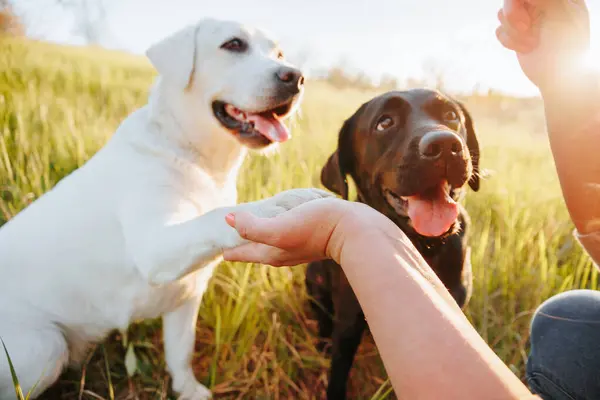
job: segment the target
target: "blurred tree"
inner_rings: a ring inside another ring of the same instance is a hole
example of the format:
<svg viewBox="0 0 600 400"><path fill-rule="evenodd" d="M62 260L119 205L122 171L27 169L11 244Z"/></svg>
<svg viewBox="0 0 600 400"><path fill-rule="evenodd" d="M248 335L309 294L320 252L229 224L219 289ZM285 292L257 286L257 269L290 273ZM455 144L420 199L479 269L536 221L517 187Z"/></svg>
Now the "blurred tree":
<svg viewBox="0 0 600 400"><path fill-rule="evenodd" d="M421 78L411 77L409 77L406 81L406 88L409 89L421 88L422 87L427 86L427 84L425 80Z"/></svg>
<svg viewBox="0 0 600 400"><path fill-rule="evenodd" d="M342 66L336 65L329 69L326 80L333 86L339 89L344 89L351 85L351 79L347 74Z"/></svg>
<svg viewBox="0 0 600 400"><path fill-rule="evenodd" d="M428 58L423 61L422 68L424 75L424 79L428 86L436 89L441 91L445 90L446 84L446 79L445 72L444 68L438 60L434 58Z"/></svg>
<svg viewBox="0 0 600 400"><path fill-rule="evenodd" d="M379 83L379 89L387 91L396 90L400 87L398 79L390 74L384 73L381 77Z"/></svg>
<svg viewBox="0 0 600 400"><path fill-rule="evenodd" d="M0 0L0 34L7 34L13 36L20 36L25 34L24 27L19 17L15 13L11 3L7 0Z"/></svg>
<svg viewBox="0 0 600 400"><path fill-rule="evenodd" d="M352 78L351 85L352 86L360 90L369 90L374 89L373 81L369 78L367 74L362 71L360 71Z"/></svg>
<svg viewBox="0 0 600 400"><path fill-rule="evenodd" d="M102 0L56 0L58 5L72 14L74 21L74 34L82 37L86 44L99 44L106 35L108 25L107 23L106 2Z"/></svg>

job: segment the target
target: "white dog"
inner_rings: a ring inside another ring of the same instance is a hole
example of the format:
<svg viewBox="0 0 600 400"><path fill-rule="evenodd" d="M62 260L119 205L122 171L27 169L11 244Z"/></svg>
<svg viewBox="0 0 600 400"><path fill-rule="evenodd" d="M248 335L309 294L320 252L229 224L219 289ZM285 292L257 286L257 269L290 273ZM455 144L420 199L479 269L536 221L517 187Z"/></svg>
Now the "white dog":
<svg viewBox="0 0 600 400"><path fill-rule="evenodd" d="M4 340L23 389L28 392L35 384L34 398L55 382L66 364L79 362L90 344L102 340L113 329L125 330L133 321L162 316L166 359L174 390L185 399L207 399L211 392L197 381L191 368L197 315L201 299L223 250L245 242L223 219L233 209L244 209L261 216L273 216L312 199L330 196L319 189L290 190L268 199L236 206L236 178L248 148L260 149L289 138L289 132L280 120L292 113L303 92L302 73L285 62L275 42L260 31L233 22L205 19L176 33L151 47L146 54L160 74L147 105L128 116L108 143L82 167L71 174L0 229L0 337ZM7 360L0 356L0 399L15 399Z"/></svg>

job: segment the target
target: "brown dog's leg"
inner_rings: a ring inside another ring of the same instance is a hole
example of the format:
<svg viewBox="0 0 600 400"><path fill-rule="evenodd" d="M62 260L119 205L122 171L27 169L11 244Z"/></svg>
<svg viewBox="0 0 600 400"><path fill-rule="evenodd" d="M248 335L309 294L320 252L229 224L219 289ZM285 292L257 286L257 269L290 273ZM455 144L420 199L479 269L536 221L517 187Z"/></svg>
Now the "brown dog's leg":
<svg viewBox="0 0 600 400"><path fill-rule="evenodd" d="M332 336L334 311L332 287L331 282L331 270L334 266L331 261L330 260L310 263L308 266L305 280L307 292L310 298L309 301L313 314L317 320L319 341L317 349L321 352L329 353L330 347L328 344Z"/></svg>

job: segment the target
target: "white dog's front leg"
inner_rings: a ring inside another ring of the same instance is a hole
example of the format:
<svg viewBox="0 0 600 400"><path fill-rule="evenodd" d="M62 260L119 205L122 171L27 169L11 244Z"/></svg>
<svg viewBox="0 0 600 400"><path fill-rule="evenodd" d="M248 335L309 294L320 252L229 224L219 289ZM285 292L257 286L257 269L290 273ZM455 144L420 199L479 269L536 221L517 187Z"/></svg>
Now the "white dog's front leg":
<svg viewBox="0 0 600 400"><path fill-rule="evenodd" d="M225 216L236 209L235 207L226 207L211 211L186 223L165 228L157 237L162 237L159 243L155 242L155 251L146 254L152 258L145 260L144 269L148 271L148 279L154 284L160 284L173 282L212 263L220 257L224 249L237 246L244 243L244 239L240 237L236 230L230 227L225 221Z"/></svg>
<svg viewBox="0 0 600 400"><path fill-rule="evenodd" d="M211 263L221 256L224 249L242 245L245 241L234 229L227 225L225 217L229 212L245 210L261 217L275 216L308 201L333 196L327 192L317 189L297 189L285 191L265 200L242 204L232 207L219 208L194 218L183 217L182 209L191 207L178 197L171 197L163 190L145 193L136 192L136 196L131 196L122 208L120 216L128 249L140 272L153 284L162 284L175 281Z"/></svg>
<svg viewBox="0 0 600 400"><path fill-rule="evenodd" d="M202 296L202 292L196 297L190 299L174 311L168 313L163 316L163 332L165 355L167 369L171 376L173 390L179 394L181 400L203 400L210 399L212 395L209 389L197 381L192 368L192 361L195 344L196 326L198 311Z"/></svg>

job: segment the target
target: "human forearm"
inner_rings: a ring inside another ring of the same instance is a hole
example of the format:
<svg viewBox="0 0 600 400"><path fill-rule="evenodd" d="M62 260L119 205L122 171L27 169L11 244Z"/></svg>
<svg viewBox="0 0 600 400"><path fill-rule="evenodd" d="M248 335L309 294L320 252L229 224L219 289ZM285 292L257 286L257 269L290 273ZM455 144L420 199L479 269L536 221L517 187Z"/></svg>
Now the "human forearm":
<svg viewBox="0 0 600 400"><path fill-rule="evenodd" d="M579 240L596 263L600 264L600 157L598 153L600 146L600 75L596 73L585 73L581 72L542 90L547 122L549 140L565 202L578 234Z"/></svg>
<svg viewBox="0 0 600 400"><path fill-rule="evenodd" d="M597 74L580 74L542 91L544 102L550 144L565 201L572 219L578 231L584 234L600 230L600 157L598 153L600 146L600 81Z"/></svg>
<svg viewBox="0 0 600 400"><path fill-rule="evenodd" d="M470 324L433 272L412 246L400 236L396 238L375 231L356 239L347 241L342 249L340 260L342 267L360 302L393 385L397 392L405 398L436 399L442 398L451 399L484 398L489 399L519 399L531 394L525 387L490 349Z"/></svg>

